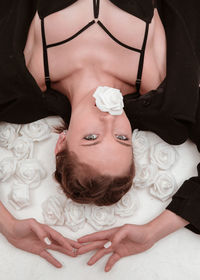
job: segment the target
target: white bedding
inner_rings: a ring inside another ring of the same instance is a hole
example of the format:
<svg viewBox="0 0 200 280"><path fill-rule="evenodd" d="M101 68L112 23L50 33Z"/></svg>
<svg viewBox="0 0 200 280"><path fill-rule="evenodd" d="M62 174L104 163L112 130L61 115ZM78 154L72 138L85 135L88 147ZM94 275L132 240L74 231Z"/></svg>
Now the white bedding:
<svg viewBox="0 0 200 280"><path fill-rule="evenodd" d="M130 280L128 279L141 280L145 279L152 280L156 279L169 280L173 279L180 280L195 280L200 278L200 241L199 236L186 229L182 229L158 242L154 247L147 251L138 255L128 257L121 260L117 263L109 273L104 273L104 266L108 257L105 257L92 267L87 266L86 263L92 253L80 256L74 259L56 252L50 252L60 260L64 267L58 270L39 257L19 250L10 245L4 237L0 234L0 279L11 280L33 280L46 279L51 280L56 278L60 280L68 279L81 280L99 279L120 280ZM13 200L10 194L16 183L16 171L6 182L0 182L0 199L11 213L16 217L20 219L34 217L39 221L45 223L44 219L42 205L52 195L62 197L57 184L53 178L52 174L55 168L54 155L54 148L58 135L52 132L49 138L41 141L34 141L32 157L40 161L46 172L45 178L41 180L38 186L33 185L29 182L32 188L22 192L28 206L18 210L9 201L9 199ZM133 200L137 207L133 208L130 217L125 217L127 209L124 208L125 214L121 217L115 213L116 222L112 226L120 225L126 223L134 223L141 224L150 220L161 212L170 201L170 199L163 201L153 196L150 192L151 186L144 187L145 182L142 189L141 187L134 187L135 200ZM175 154L175 162L173 158L174 154L170 155L170 160L174 161L173 166L166 168L167 162L161 169L157 168L159 172L167 172L170 176L174 177L178 187L186 179L197 174L196 166L200 159L200 157L194 144L188 141L182 145L173 147ZM75 239L87 233L96 231L94 227L99 228L109 228L109 221L103 221L91 223L88 218L81 224L72 230L65 225L57 226L52 226L58 231L70 238ZM137 163L141 165L146 163L150 160L152 165L153 160L150 156L152 153L153 145L166 145L163 141L153 133L147 132L144 136L147 140L148 148L143 159L138 155ZM0 147L0 161L9 156L13 156L13 150L10 148ZM59 123L59 118L49 118L45 120L51 126ZM138 148L146 145L144 139L138 144ZM54 222L63 224L62 218ZM29 199L27 193L31 194ZM144 171L143 176L147 176ZM21 186L25 184L21 182Z"/></svg>

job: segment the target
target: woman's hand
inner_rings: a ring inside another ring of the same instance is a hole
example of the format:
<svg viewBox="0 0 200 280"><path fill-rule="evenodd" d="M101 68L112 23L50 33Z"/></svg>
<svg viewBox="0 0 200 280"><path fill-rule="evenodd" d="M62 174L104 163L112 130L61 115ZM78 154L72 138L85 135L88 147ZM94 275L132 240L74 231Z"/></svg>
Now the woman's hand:
<svg viewBox="0 0 200 280"><path fill-rule="evenodd" d="M85 245L78 249L78 254L83 254L92 250L98 249L96 253L92 256L88 262L88 265L93 265L106 254L112 253L107 262L105 268L106 272L110 271L114 264L120 259L127 256L140 253L150 248L154 245L154 241L151 239L146 226L144 225L141 226L137 225L126 224L126 225L108 230L103 231L87 235L83 237L78 239L79 242L84 243L90 243ZM110 241L112 245L108 248L104 248L104 245Z"/></svg>
<svg viewBox="0 0 200 280"><path fill-rule="evenodd" d="M47 250L48 249L58 251L72 257L76 257L76 250L82 246L77 242L64 237L59 233L53 229L46 225L40 223L33 219L18 220L14 218L9 221L9 227L6 231L2 232L9 242L17 248L21 249L28 252L38 255L46 260L53 265L58 268L62 267L61 263L52 256Z"/></svg>
<svg viewBox="0 0 200 280"><path fill-rule="evenodd" d="M134 254L140 253L150 248L159 240L177 230L187 225L189 222L185 220L179 216L168 210L166 210L157 217L148 223L143 225L130 225L130 224L104 231L87 235L77 240L81 243L89 243L84 245L78 249L78 254L83 254L92 250L98 249L96 253L90 259L88 263L89 265L93 265L95 263L105 255L109 253L112 253L107 262L105 268L106 272L110 270L113 266L120 258ZM104 248L104 245L110 241L112 245L108 248Z"/></svg>

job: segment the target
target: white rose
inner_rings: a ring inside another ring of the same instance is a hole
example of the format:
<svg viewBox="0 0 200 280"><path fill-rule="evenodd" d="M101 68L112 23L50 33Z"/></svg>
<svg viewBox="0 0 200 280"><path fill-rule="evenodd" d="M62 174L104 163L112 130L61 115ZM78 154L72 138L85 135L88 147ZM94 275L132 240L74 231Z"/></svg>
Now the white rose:
<svg viewBox="0 0 200 280"><path fill-rule="evenodd" d="M123 112L124 103L123 102L123 97L119 89L117 89L105 86L101 86L97 88L93 95L93 96L96 100L96 105L100 111L101 110L103 112L107 112L111 114L112 115L121 115Z"/></svg>
<svg viewBox="0 0 200 280"><path fill-rule="evenodd" d="M8 200L11 205L17 210L19 210L30 205L30 199L29 190L29 186L22 184L15 184L12 188L12 189L8 197Z"/></svg>
<svg viewBox="0 0 200 280"><path fill-rule="evenodd" d="M140 131L137 129L136 128L133 132L132 138L133 148L134 157L138 158L137 159L145 156L148 151L149 147L149 143L146 132L142 131Z"/></svg>
<svg viewBox="0 0 200 280"><path fill-rule="evenodd" d="M114 207L112 206L95 206L97 205L92 206L88 205L85 209L85 213L87 220L87 222L97 230L101 230L103 227L104 226L109 226L113 225L116 221L116 217L114 215Z"/></svg>
<svg viewBox="0 0 200 280"><path fill-rule="evenodd" d="M0 125L0 146L5 148L10 149L13 147L13 144L15 140L18 135L19 129L20 129L20 125L12 124L4 122L1 122Z"/></svg>
<svg viewBox="0 0 200 280"><path fill-rule="evenodd" d="M13 149L12 150L16 158L17 157L19 159L23 159L32 158L33 150L33 141L28 138L24 136L20 136L22 137L19 137L15 140Z"/></svg>
<svg viewBox="0 0 200 280"><path fill-rule="evenodd" d="M77 231L85 226L85 207L82 205L74 202L70 199L68 199L64 210L65 220L65 224L73 231Z"/></svg>
<svg viewBox="0 0 200 280"><path fill-rule="evenodd" d="M132 190L131 190L125 194L120 200L120 201L115 204L114 208L115 214L121 216L121 217L125 217L133 215L138 207L138 198L136 192L135 192Z"/></svg>
<svg viewBox="0 0 200 280"><path fill-rule="evenodd" d="M171 197L175 192L177 188L177 185L174 176L168 172L161 171L157 176L154 183L150 188L150 193L155 197L161 200L161 201L165 201Z"/></svg>
<svg viewBox="0 0 200 280"><path fill-rule="evenodd" d="M20 161L19 161L16 168L16 174L15 172L16 177L19 181L20 182L27 184L31 188L35 188L39 185L41 180L45 178L46 174L46 172L39 162L38 160L32 159L25 159Z"/></svg>
<svg viewBox="0 0 200 280"><path fill-rule="evenodd" d="M160 143L154 145L151 149L150 154L151 162L155 164L161 169L166 170L173 166L176 160L176 152L175 148L168 144L164 142L160 142Z"/></svg>
<svg viewBox="0 0 200 280"><path fill-rule="evenodd" d="M41 141L46 139L50 137L51 129L47 122L46 123L45 119L42 119L28 124L22 125L22 127L20 131L20 134L32 139L34 141Z"/></svg>
<svg viewBox="0 0 200 280"><path fill-rule="evenodd" d="M153 183L158 172L158 169L156 165L154 164L141 164L136 166L136 174L133 180L133 183L135 187L140 188L146 188L153 184Z"/></svg>
<svg viewBox="0 0 200 280"><path fill-rule="evenodd" d="M43 212L42 212L44 220L45 223L49 225L64 225L65 220L64 213L65 199L64 201L61 197L55 196L50 196L42 205Z"/></svg>
<svg viewBox="0 0 200 280"><path fill-rule="evenodd" d="M15 158L11 157L7 157L0 161L0 181L3 182L10 178L15 172L17 163L17 160Z"/></svg>

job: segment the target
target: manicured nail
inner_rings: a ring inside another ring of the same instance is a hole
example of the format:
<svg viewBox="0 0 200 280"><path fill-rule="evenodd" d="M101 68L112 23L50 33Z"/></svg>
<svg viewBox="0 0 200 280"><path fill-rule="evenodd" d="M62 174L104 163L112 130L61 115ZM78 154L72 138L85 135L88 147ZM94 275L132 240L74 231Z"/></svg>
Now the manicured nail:
<svg viewBox="0 0 200 280"><path fill-rule="evenodd" d="M104 244L104 248L109 248L112 244L111 240L110 242L109 240L108 242Z"/></svg>
<svg viewBox="0 0 200 280"><path fill-rule="evenodd" d="M46 238L45 236L44 241L47 245L51 245L51 242L49 238L47 236Z"/></svg>

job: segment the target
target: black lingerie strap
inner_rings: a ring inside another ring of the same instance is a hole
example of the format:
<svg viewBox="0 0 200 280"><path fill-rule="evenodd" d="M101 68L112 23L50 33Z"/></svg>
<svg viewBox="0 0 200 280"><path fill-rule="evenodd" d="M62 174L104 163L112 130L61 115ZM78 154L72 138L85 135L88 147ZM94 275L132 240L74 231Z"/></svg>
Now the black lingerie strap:
<svg viewBox="0 0 200 280"><path fill-rule="evenodd" d="M94 19L86 25L76 33L70 37L62 41L51 44L46 45L46 40L44 22L44 18L42 18L41 21L41 28L43 47L44 72L45 74L45 82L47 89L49 89L51 85L49 70L48 57L47 49L50 48L69 42L91 26L97 22ZM124 47L130 50L140 53L140 57L136 82L136 90L139 95L140 93L141 81L143 69L146 44L148 35L149 25L147 22L146 25L142 49L138 49L125 44L112 35L108 29L104 26L102 22L98 20L97 23L115 42ZM94 17L98 19L99 11L100 0L93 0Z"/></svg>
<svg viewBox="0 0 200 280"><path fill-rule="evenodd" d="M125 44L117 39L117 38L112 35L112 33L110 33L110 31L104 26L102 22L98 20L97 22L100 27L116 42L120 45L124 47L133 51L141 53L141 50L130 46Z"/></svg>
<svg viewBox="0 0 200 280"><path fill-rule="evenodd" d="M56 43L50 44L49 44L45 47L49 48L53 47L66 43L70 41L76 37L91 26L92 25L95 23L95 20L93 20L90 22L81 29L76 33L70 37L62 41Z"/></svg>
<svg viewBox="0 0 200 280"><path fill-rule="evenodd" d="M51 88L50 87L50 82L51 84L49 72L48 57L47 51L46 38L45 33L44 20L42 17L41 22L41 31L42 35L43 49L43 56L44 66L45 82L47 89Z"/></svg>
<svg viewBox="0 0 200 280"><path fill-rule="evenodd" d="M149 23L146 23L145 33L142 47L140 55L140 58L139 63L137 76L136 83L136 90L139 94L140 93L141 81L143 69L144 63L144 58L146 46L148 35L149 27Z"/></svg>
<svg viewBox="0 0 200 280"><path fill-rule="evenodd" d="M93 4L94 16L96 18L98 18L99 14L99 12L100 0L93 0Z"/></svg>

